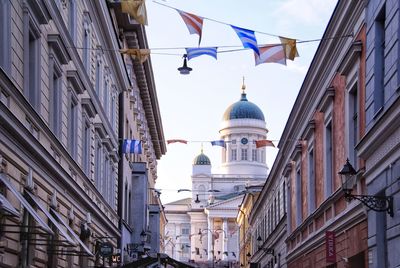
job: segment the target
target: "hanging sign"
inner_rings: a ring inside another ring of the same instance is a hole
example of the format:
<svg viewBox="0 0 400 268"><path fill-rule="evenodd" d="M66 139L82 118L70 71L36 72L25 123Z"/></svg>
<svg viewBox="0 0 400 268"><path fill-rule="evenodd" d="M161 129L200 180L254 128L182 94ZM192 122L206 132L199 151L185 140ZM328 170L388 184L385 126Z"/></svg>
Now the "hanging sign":
<svg viewBox="0 0 400 268"><path fill-rule="evenodd" d="M335 232L331 231L326 231L325 235L326 253L326 262L329 263L335 263L336 261L336 253L335 236Z"/></svg>
<svg viewBox="0 0 400 268"><path fill-rule="evenodd" d="M99 250L99 254L104 257L108 257L112 255L113 253L113 247L111 243L109 242L103 242L105 243L101 243Z"/></svg>

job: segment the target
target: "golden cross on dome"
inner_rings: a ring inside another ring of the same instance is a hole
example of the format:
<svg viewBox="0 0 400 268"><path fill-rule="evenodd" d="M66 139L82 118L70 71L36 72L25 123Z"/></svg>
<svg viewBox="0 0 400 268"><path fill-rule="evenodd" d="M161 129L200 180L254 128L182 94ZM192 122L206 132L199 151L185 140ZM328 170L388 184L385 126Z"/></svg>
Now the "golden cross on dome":
<svg viewBox="0 0 400 268"><path fill-rule="evenodd" d="M245 78L243 75L243 80L241 90L242 88L242 94L246 93L245 92L246 87L245 84Z"/></svg>

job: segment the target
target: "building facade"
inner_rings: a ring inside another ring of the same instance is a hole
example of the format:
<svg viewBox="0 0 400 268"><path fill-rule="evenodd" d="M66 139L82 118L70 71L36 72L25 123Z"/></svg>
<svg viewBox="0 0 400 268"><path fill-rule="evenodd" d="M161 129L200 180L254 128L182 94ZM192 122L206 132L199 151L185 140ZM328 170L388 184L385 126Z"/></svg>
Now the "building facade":
<svg viewBox="0 0 400 268"><path fill-rule="evenodd" d="M221 147L222 163L217 173L211 173L211 160L202 152L194 159L192 171L192 199L177 201L183 204L179 213L169 208L176 203L166 204L166 214L169 221L167 225L167 231L170 225L175 224L169 219L179 217L181 223L178 228L185 231L185 236L181 237L181 233L175 233L175 245L181 243L185 251L188 243L190 248L190 256L189 261L203 267L223 267L228 265L232 267L239 267L239 227L236 221L239 206L242 201L247 186L264 184L268 170L265 160L266 147L256 148L255 140L266 140L267 132L265 120L262 110L253 103L248 101L244 84L240 100L229 106L224 113L220 136L225 145ZM183 256L186 261L187 255L186 250Z"/></svg>
<svg viewBox="0 0 400 268"><path fill-rule="evenodd" d="M341 179L338 173L348 158L358 172L357 186L353 190L353 194L366 194L365 171L365 162L358 156L356 147L365 133L366 114L365 110L366 90L365 84L367 43L366 42L365 11L364 1L338 1L338 2L297 97L278 146L280 149L267 181L251 213L254 249L250 261L254 267L368 267L368 228L366 211L362 204L356 200L349 202L345 200ZM334 36L341 38L327 39ZM283 201L278 195L284 196Z"/></svg>
<svg viewBox="0 0 400 268"><path fill-rule="evenodd" d="M366 130L357 147L357 153L365 162L364 178L367 186L367 194L372 195L391 196L393 200L393 217L385 212L376 212L368 209L368 238L369 258L368 263L369 267L398 267L400 263L400 257L392 252L399 252L400 242L400 158L399 144L400 146L399 117L400 111L399 107L400 65L399 57L400 53L400 5L399 1L366 1L365 19L366 23L366 82L365 109Z"/></svg>
<svg viewBox="0 0 400 268"><path fill-rule="evenodd" d="M139 231L132 218L133 213L139 213L148 220L139 229L146 232L149 249L159 252L161 227L166 221L158 193L154 191L157 161L165 151L165 146L150 60L142 64L127 56L121 56L120 48L145 48L147 44L144 30L126 14L120 13L119 4L112 4L107 1L48 0L26 1L1 0L0 5L0 196L1 203L0 267L87 267L116 265L111 258L105 258L98 253L108 249L100 245L108 245L109 252L126 254L122 226L127 226L132 235ZM134 139L142 140L143 151L142 155L123 155L119 153L121 139ZM139 181L146 196L133 194L135 180ZM135 198L145 201L142 210L133 206Z"/></svg>

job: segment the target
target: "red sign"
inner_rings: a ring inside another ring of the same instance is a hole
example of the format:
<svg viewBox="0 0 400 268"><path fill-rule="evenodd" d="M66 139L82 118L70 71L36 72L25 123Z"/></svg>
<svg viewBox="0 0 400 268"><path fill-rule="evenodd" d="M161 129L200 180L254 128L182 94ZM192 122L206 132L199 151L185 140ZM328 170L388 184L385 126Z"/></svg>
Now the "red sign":
<svg viewBox="0 0 400 268"><path fill-rule="evenodd" d="M325 235L326 249L326 262L329 263L335 263L336 261L336 250L335 237L335 233L332 231L326 231Z"/></svg>

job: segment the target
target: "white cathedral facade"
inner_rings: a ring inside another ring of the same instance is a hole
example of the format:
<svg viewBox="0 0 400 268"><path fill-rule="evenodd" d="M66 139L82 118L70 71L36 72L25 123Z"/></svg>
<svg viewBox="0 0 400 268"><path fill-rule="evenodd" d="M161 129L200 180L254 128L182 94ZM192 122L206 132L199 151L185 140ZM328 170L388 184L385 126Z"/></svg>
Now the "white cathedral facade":
<svg viewBox="0 0 400 268"><path fill-rule="evenodd" d="M260 108L253 103L248 101L243 84L240 100L229 106L224 113L220 134L220 139L225 141L225 147L221 147L222 163L218 169L218 173L211 173L211 160L202 152L194 158L191 178L192 182L192 197L165 204L165 211L168 222L165 229L164 242L165 253L178 260L188 262L197 267L233 267L239 267L239 233L236 219L238 212L238 207L241 203L247 186L263 184L267 178L268 168L265 161L266 157L265 147L256 148L255 140L263 140L267 138L267 130L264 116Z"/></svg>

